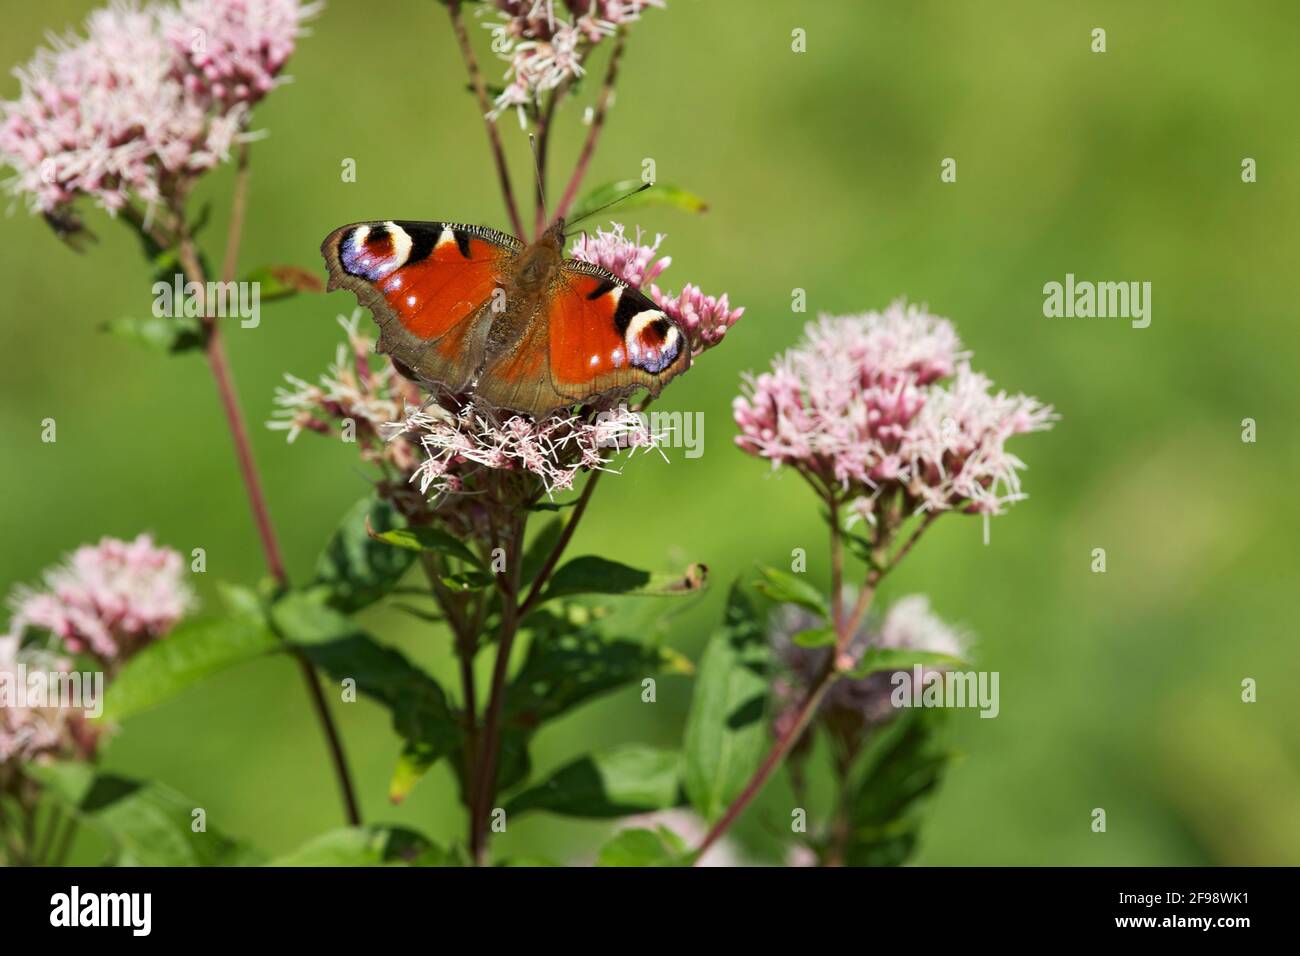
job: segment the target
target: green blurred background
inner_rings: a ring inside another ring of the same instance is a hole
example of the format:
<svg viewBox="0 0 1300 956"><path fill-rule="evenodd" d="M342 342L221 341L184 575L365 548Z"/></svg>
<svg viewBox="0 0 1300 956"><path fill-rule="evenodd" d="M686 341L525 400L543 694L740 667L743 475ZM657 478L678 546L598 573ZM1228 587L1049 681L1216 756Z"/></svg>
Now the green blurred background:
<svg viewBox="0 0 1300 956"><path fill-rule="evenodd" d="M1300 675L1291 610L1296 594L1296 237L1300 18L1293 3L736 3L672 0L632 29L618 95L588 184L638 176L643 157L655 158L660 179L703 193L711 211L630 210L628 220L668 234L668 288L691 280L748 308L734 334L666 392L661 407L705 413L704 457L639 458L600 489L572 553L596 552L656 570L690 559L709 563L718 585L672 627L672 643L694 657L719 614L727 580L759 561L783 565L794 546L809 549L811 574L826 583L824 532L806 488L734 450L729 406L741 376L796 340L806 316L791 314L791 289L806 288L810 313L877 309L901 294L953 319L980 367L1003 386L1053 402L1064 418L1055 431L1017 440L1031 498L994 523L987 547L978 518L945 517L889 583L886 599L923 589L941 614L978 634L978 666L1001 672L1001 716L957 715L961 760L934 801L919 861L932 864L1300 864ZM101 242L79 258L20 208L4 221L1 449L6 485L0 582L28 581L78 542L148 529L181 551L205 547L209 572L195 583L212 606L216 579L254 583L263 566L209 375L200 358L163 358L97 332L100 322L149 309L149 275L125 229L89 214ZM242 265L319 264L319 239L340 223L369 218L453 219L505 227L494 171L443 8L428 0L333 0L289 63L293 80L256 109L252 206ZM114 771L166 781L207 808L210 825L280 853L341 822L336 792L299 677L288 661L269 659L226 674L158 710L130 719L105 756ZM305 578L326 535L368 485L352 448L307 434L292 446L261 426L284 371L313 379L331 358L350 295L266 304L258 330L231 329L227 342L292 572ZM399 808L384 796L398 745L382 710L364 702L338 709L367 819L407 823L448 842L464 830L449 770L440 765ZM533 761L539 774L588 749L628 741L678 743L691 688L688 678L664 678L655 707L626 692L582 709L539 734ZM1106 319L1044 319L1042 285L1070 272L1082 279L1151 281L1154 311L1148 330ZM25 61L46 32L81 22L89 1L6 2L0 64ZM511 825L501 851L587 859L608 828L534 815ZM454 673L445 635L397 613L374 611L364 623L444 678ZM778 779L736 832L761 857L788 816L788 784ZM574 103L557 120L554 193L572 164L584 130ZM199 194L215 201L209 244L223 236L231 169L207 177ZM520 189L528 195L527 144L511 116L502 123ZM57 418L58 444L40 443L40 419ZM1242 678L1259 681L1259 703L1240 702ZM1090 30L1107 29L1108 53L1090 53ZM942 158L958 159L958 182L940 183ZM1242 157L1258 160L1258 183L1240 181ZM1090 573L1094 547L1107 548L1108 573ZM1090 832L1092 808L1108 811L1108 833ZM1241 442L1242 418L1258 420L1258 443ZM95 838L82 837L76 859L98 859ZM792 28L807 30L807 53L791 52ZM340 182L343 158L356 159L358 182ZM486 31L470 24L490 71Z"/></svg>

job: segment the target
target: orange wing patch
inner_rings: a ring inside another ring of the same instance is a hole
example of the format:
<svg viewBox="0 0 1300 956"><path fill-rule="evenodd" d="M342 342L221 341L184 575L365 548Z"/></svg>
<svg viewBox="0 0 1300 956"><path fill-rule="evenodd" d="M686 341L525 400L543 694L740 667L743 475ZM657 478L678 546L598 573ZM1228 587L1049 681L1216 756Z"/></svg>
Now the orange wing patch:
<svg viewBox="0 0 1300 956"><path fill-rule="evenodd" d="M387 221L351 224L334 231L321 246L330 272L329 288L347 288L355 293L361 305L370 309L381 330L378 350L389 354L421 378L458 391L468 385L481 362L490 319L489 305L520 245L514 238L477 227L435 222Z"/></svg>
<svg viewBox="0 0 1300 956"><path fill-rule="evenodd" d="M566 261L560 284L549 311L551 377L557 391L584 402L607 392L629 392L638 387L648 387L656 395L663 385L690 365L688 342L678 327L646 296L607 273L581 263Z"/></svg>

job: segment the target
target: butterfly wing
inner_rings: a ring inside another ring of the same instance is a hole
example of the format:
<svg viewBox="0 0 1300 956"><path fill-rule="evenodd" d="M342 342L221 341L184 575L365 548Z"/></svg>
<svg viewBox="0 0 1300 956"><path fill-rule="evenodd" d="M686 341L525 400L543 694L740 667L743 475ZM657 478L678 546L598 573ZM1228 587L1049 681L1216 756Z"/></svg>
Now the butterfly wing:
<svg viewBox="0 0 1300 956"><path fill-rule="evenodd" d="M483 360L494 294L505 286L508 272L522 245L516 238L481 227L443 222L375 221L350 224L333 231L320 247L329 271L328 289L345 288L355 293L360 304L371 311L381 330L377 350L391 355L397 365L415 377L459 392L469 385Z"/></svg>
<svg viewBox="0 0 1300 956"><path fill-rule="evenodd" d="M562 407L624 396L643 386L656 395L664 384L690 365L690 349L684 333L650 299L609 272L591 264L574 260L564 260L551 286L516 345L506 352L489 359L476 387L477 394L493 404L539 416Z"/></svg>

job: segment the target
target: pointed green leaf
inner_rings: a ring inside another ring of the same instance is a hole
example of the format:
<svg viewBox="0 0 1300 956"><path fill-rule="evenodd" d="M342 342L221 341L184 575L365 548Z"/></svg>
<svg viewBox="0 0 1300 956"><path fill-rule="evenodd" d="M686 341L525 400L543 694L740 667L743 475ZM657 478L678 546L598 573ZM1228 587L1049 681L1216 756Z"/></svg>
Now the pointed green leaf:
<svg viewBox="0 0 1300 956"><path fill-rule="evenodd" d="M756 584L757 589L775 603L792 603L811 611L823 619L829 619L829 612L825 598L814 586L799 576L768 567L759 568L764 578Z"/></svg>
<svg viewBox="0 0 1300 956"><path fill-rule="evenodd" d="M380 644L342 615L323 604L317 595L296 593L288 595L272 608L272 619L280 632L336 681L353 679L357 690L389 709L395 732L404 740L404 748L390 792L401 798L438 759L456 751L460 743L461 725L448 703L443 689L434 679L413 665L398 650Z"/></svg>
<svg viewBox="0 0 1300 956"><path fill-rule="evenodd" d="M279 642L264 621L247 614L235 617L184 620L166 637L147 646L132 658L105 690L105 718L116 721L158 705L214 674L258 657L278 648Z"/></svg>
<svg viewBox="0 0 1300 956"><path fill-rule="evenodd" d="M925 800L937 787L955 755L940 740L947 714L939 710L916 710L900 716L863 759L865 767L850 806L852 832L846 854L846 864L853 866L891 866L904 864L916 850Z"/></svg>
<svg viewBox="0 0 1300 956"><path fill-rule="evenodd" d="M682 188L667 184L657 183L641 192L634 192L644 185L643 180L621 180L604 184L590 191L575 204L567 217L569 222L576 222L600 208L617 200L620 211L638 207L663 206L699 213L706 211L708 207L701 197Z"/></svg>
<svg viewBox="0 0 1300 956"><path fill-rule="evenodd" d="M855 667L848 672L851 677L858 678L885 671L911 671L915 665L930 668L949 668L967 666L968 662L948 654L900 648L869 648Z"/></svg>
<svg viewBox="0 0 1300 956"><path fill-rule="evenodd" d="M447 532L433 528L421 527L417 528L400 529L374 533L373 537L377 540L396 547L417 552L433 552L458 559L486 573L488 570L477 556L462 542Z"/></svg>
<svg viewBox="0 0 1300 956"><path fill-rule="evenodd" d="M107 839L119 853L122 862L145 866L234 866L261 863L262 855L247 845L228 838L209 825L204 832L194 832L194 812L200 805L160 783L136 781L110 773L96 773L92 766L75 762L25 766L24 771L38 780L53 797L83 824Z"/></svg>
<svg viewBox="0 0 1300 956"><path fill-rule="evenodd" d="M283 265L258 267L243 278L245 283L257 283L259 302L268 302L286 298L302 293L318 293L324 291L324 286L316 274L299 266Z"/></svg>
<svg viewBox="0 0 1300 956"><path fill-rule="evenodd" d="M504 711L506 721L511 724L532 729L601 694L661 672L689 673L690 662L671 649L647 646L631 640L604 638L594 626L572 632L538 634L531 643L524 663L507 688Z"/></svg>
<svg viewBox="0 0 1300 956"><path fill-rule="evenodd" d="M148 316L143 318L125 317L108 321L101 326L101 330L113 336L137 343L153 351L178 354L202 348L205 342L199 320L193 317Z"/></svg>
<svg viewBox="0 0 1300 956"><path fill-rule="evenodd" d="M835 645L838 635L834 628L829 626L802 631L793 637L793 643L803 648L814 648Z"/></svg>
<svg viewBox="0 0 1300 956"><path fill-rule="evenodd" d="M616 817L665 809L679 805L681 792L681 758L678 752L637 745L630 745L580 758L562 767L544 782L517 795L505 805L508 818L529 810L543 810L565 816L596 818Z"/></svg>
<svg viewBox="0 0 1300 956"><path fill-rule="evenodd" d="M432 866L445 865L448 859L447 852L416 831L397 826L374 825L336 829L315 837L297 849L270 861L267 865L274 867L361 867L397 865Z"/></svg>
<svg viewBox="0 0 1300 956"><path fill-rule="evenodd" d="M714 821L739 794L761 760L768 743L766 712L770 658L760 619L746 593L737 585L732 588L722 628L710 638L699 666L691 708L685 730L685 790L696 810L708 821Z"/></svg>
<svg viewBox="0 0 1300 956"><path fill-rule="evenodd" d="M331 606L346 612L356 611L377 601L394 588L415 559L415 554L408 550L391 547L372 536L371 531L381 535L398 529L399 519L391 505L369 494L348 510L318 559L313 584L329 589Z"/></svg>
<svg viewBox="0 0 1300 956"><path fill-rule="evenodd" d="M597 862L598 867L648 867L689 866L691 858L684 841L665 826L653 830L640 828L623 830L614 836L600 851Z"/></svg>
<svg viewBox="0 0 1300 956"><path fill-rule="evenodd" d="M547 601L560 597L584 594L613 594L633 596L674 596L697 593L707 585L707 568L701 564L692 564L684 574L653 574L610 560L595 556L585 556L571 560L559 568L551 577L542 599Z"/></svg>

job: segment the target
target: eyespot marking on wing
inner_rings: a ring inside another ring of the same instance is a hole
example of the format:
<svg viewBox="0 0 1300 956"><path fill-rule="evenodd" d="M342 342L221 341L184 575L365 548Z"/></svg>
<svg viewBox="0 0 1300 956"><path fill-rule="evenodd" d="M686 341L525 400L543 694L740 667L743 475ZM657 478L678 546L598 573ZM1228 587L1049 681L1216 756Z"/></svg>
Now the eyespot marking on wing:
<svg viewBox="0 0 1300 956"><path fill-rule="evenodd" d="M377 224L359 226L343 237L339 249L339 260L346 273L376 282L388 276L407 263L412 251L413 243L411 236L401 227L391 221Z"/></svg>

